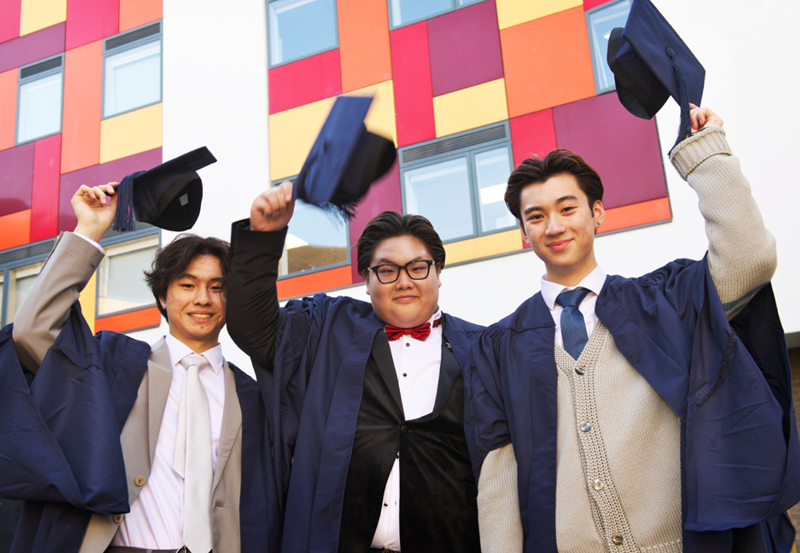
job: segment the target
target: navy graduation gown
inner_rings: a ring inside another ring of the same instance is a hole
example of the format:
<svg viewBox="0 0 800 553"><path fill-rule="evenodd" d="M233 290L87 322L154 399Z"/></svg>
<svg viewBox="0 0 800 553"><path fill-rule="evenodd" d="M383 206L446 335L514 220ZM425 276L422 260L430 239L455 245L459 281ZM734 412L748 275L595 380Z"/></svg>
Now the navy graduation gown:
<svg viewBox="0 0 800 553"><path fill-rule="evenodd" d="M595 307L597 315L613 336L619 350L676 412L681 421L681 470L685 552L732 551L738 541L760 536L760 522L779 516L800 499L800 453L791 388L791 378L786 346L770 287L763 287L732 324L728 323L705 261L678 260L638 279L608 276ZM557 371L554 358L555 324L539 292L509 316L489 328L473 347L474 363L465 377L467 439L477 476L486 454L513 441L518 464L518 488L526 552L556 552L555 507L557 423Z"/></svg>
<svg viewBox="0 0 800 553"><path fill-rule="evenodd" d="M29 388L12 342L12 324L0 330L0 441L3 445L0 455L0 497L25 500L11 552L56 553L78 551L92 514L129 513L127 482L120 442L120 434L135 401L150 355L149 345L122 334L103 331L93 338L76 302L64 328L46 355ZM268 436L269 428L265 410L256 382L231 364L242 411L242 487L240 501L241 544L244 551L278 551L280 540L278 503Z"/></svg>

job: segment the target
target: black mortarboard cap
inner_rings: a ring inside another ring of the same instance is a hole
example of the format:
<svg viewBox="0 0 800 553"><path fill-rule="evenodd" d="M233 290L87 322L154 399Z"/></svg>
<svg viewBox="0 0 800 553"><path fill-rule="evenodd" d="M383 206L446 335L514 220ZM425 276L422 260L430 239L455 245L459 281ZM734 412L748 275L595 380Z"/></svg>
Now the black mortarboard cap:
<svg viewBox="0 0 800 553"><path fill-rule="evenodd" d="M339 214L348 220L354 216L353 208L366 193L371 183L378 179L390 169L396 158L396 148L391 140L367 131L364 120L372 101L370 97L341 96L337 98L294 184L294 197Z"/></svg>
<svg viewBox="0 0 800 553"><path fill-rule="evenodd" d="M700 106L704 84L705 70L683 41L650 0L634 0L624 29L616 27L610 34L607 59L610 68L615 76L616 90L621 103L631 113L639 118L651 119L671 96L681 105L681 125L679 131L678 142L690 135L689 102Z"/></svg>
<svg viewBox="0 0 800 553"><path fill-rule="evenodd" d="M151 224L166 230L183 231L192 228L199 215L203 196L202 181L196 171L217 161L206 147L201 147L146 171L140 171L127 175L116 188L117 204L113 230L122 232L135 230L134 220Z"/></svg>

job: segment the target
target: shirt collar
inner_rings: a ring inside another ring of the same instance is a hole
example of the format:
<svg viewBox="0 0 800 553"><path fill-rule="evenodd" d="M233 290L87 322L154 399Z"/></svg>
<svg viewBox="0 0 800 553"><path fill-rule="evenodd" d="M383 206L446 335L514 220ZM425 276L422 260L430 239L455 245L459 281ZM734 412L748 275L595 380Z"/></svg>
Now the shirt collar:
<svg viewBox="0 0 800 553"><path fill-rule="evenodd" d="M170 334L166 334L165 340L170 356L170 361L173 367L181 366L180 361L187 355L194 353L188 346ZM221 349L221 344L217 344L216 346L201 353L206 359L216 374L219 374L223 367L224 360Z"/></svg>
<svg viewBox="0 0 800 553"><path fill-rule="evenodd" d="M569 287L547 280L546 274L541 277L541 291L543 299L549 310L553 311L556 305L555 303L559 294L565 290L569 290L581 287L586 288L598 296L605 282L607 275L599 265L590 273L576 286Z"/></svg>

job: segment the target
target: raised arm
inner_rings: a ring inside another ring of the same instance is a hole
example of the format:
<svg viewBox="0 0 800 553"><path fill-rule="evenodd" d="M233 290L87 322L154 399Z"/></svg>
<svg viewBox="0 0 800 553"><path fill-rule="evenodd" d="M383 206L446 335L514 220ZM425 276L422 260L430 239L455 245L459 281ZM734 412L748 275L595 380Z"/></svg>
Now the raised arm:
<svg viewBox="0 0 800 553"><path fill-rule="evenodd" d="M279 186L271 188L259 195L252 204L250 219L234 223L232 227L231 244L231 264L227 285L228 331L235 343L256 362L270 369L274 352L275 342L280 326L280 312L276 285L279 261L283 251L287 225L293 213L292 182L286 181Z"/></svg>
<svg viewBox="0 0 800 553"><path fill-rule="evenodd" d="M24 366L35 373L38 369L47 351L53 344L65 324L71 308L94 273L103 257L103 251L97 244L113 221L116 208L116 200L113 184L91 188L84 185L74 195L71 202L78 220L74 233L66 233L61 237L15 316L13 338L18 357Z"/></svg>
<svg viewBox="0 0 800 553"><path fill-rule="evenodd" d="M696 134L679 144L670 155L671 161L681 175L698 194L700 210L705 220L706 233L708 237L708 265L717 291L729 319L736 315L760 288L770 280L777 266L777 252L775 237L767 230L746 178L742 174L739 159L732 154L722 127L722 119L710 109L692 106L692 127L697 130Z"/></svg>

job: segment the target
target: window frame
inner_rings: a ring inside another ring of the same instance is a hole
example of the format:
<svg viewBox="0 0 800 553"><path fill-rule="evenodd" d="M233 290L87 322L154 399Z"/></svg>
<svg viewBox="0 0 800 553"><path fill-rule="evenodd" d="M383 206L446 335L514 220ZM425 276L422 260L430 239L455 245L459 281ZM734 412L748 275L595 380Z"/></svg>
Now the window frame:
<svg viewBox="0 0 800 553"><path fill-rule="evenodd" d="M157 252L162 246L162 234L158 227L147 225L146 229L145 227L132 232L118 233L102 238L99 244L105 249L137 240L148 238L153 236L157 236ZM157 306L155 299L150 303L136 307L107 313L100 313L100 302L102 271L105 262L108 258L108 252L99 265L96 272L97 278L97 285L95 288L95 319L100 319L151 308ZM137 222L137 225L143 225L143 223Z"/></svg>
<svg viewBox="0 0 800 553"><path fill-rule="evenodd" d="M472 206L472 217L474 232L469 235L443 240L444 244L454 243L474 238L506 232L517 227L516 222L509 227L487 231L483 230L479 203L480 199L480 191L477 180L477 168L475 162L475 155L505 146L507 148L510 165L509 172L513 171L514 160L509 121L498 122L466 131L411 145L398 149L401 193L403 214L408 214L407 205L405 175L407 171L461 158L466 156L470 195ZM403 154L408 150L441 142L451 139L469 135L487 129L494 129L504 127L506 136L470 145L447 152L436 154L408 162L403 162Z"/></svg>
<svg viewBox="0 0 800 553"><path fill-rule="evenodd" d="M312 274L352 265L352 257L350 233L350 221L342 221L346 228L345 234L346 240L347 261L342 262L304 271L289 273L278 276L277 280L283 280ZM289 179L293 184L298 175L279 179L271 182L271 187L274 187ZM323 216L328 216L322 208L303 202L318 209ZM292 225L290 220L289 225Z"/></svg>
<svg viewBox="0 0 800 553"><path fill-rule="evenodd" d="M593 73L596 95L598 96L605 93L616 91L616 86L614 81L608 86L604 88L600 87L599 77L600 69L606 66L602 65L607 63L605 56L600 63L596 58L593 45L595 40L595 35L594 28L591 24L591 16L596 13L607 9L612 5L630 2L629 11L632 6L632 0L611 0L585 12L585 18L592 62Z"/></svg>
<svg viewBox="0 0 800 553"><path fill-rule="evenodd" d="M101 108L101 120L105 120L161 103L163 103L163 20L159 20L103 39L102 79ZM106 62L109 57L158 41L160 49L159 62L160 77L159 82L159 96L158 100L126 110L117 112L112 115L106 115L106 101L107 97L106 84ZM108 42L116 40L155 26L159 26L157 32L129 42L108 48Z"/></svg>
<svg viewBox="0 0 800 553"><path fill-rule="evenodd" d="M267 53L268 69L276 68L321 54L339 48L340 44L338 21L338 0L331 0L333 3L333 9L335 17L334 25L335 43L332 47L321 49L299 57L288 59L274 64L272 63L271 40L270 35L271 31L270 4L279 0L266 0L266 14L267 36Z"/></svg>
<svg viewBox="0 0 800 553"><path fill-rule="evenodd" d="M64 53L55 56L51 56L33 63L18 67L17 99L14 141L15 146L26 144L38 140L61 133L63 124L64 96ZM21 96L22 86L56 74L61 74L60 107L59 105L58 129L50 133L35 136L21 141L19 137L20 132L21 100ZM56 59L60 60L57 67L49 68L25 77L21 76L24 70L49 62Z"/></svg>
<svg viewBox="0 0 800 553"><path fill-rule="evenodd" d="M389 24L389 30L392 31L398 29L424 21L461 9L489 0L476 0L464 5L461 4L461 0L450 0L451 4L451 8L420 18L408 21L401 24L395 25L392 16L392 4L393 0L387 0L387 5Z"/></svg>

